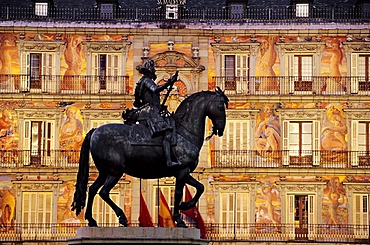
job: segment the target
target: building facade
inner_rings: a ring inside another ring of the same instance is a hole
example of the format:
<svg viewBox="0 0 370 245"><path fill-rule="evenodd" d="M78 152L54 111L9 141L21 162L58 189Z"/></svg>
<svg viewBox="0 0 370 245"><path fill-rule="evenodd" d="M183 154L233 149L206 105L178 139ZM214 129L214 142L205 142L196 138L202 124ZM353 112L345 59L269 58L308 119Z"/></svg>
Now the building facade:
<svg viewBox="0 0 370 245"><path fill-rule="evenodd" d="M198 206L207 228L206 239L216 242L281 241L369 242L370 142L370 3L366 1L321 1L120 1L37 1L1 2L0 26L0 241L64 241L74 236L77 226L85 226L83 214L77 216L70 210L78 168L79 151L85 135L90 129L108 123L123 123L121 111L132 107L135 84L141 76L135 68L148 59L155 60L158 78L155 82L162 83L179 70L179 77L167 102L170 111L174 111L184 98L196 92L220 87L230 99L224 136L204 142L198 166L192 176L204 184L205 189ZM171 207L173 203L174 179L141 180L125 175L111 192L111 198L124 209L131 226L138 225L140 198L142 192L155 224L158 216L158 189L162 190ZM100 225L119 225L113 212L97 195L92 213ZM98 173L91 162L89 185L94 181ZM210 134L212 125L207 121L206 132Z"/></svg>

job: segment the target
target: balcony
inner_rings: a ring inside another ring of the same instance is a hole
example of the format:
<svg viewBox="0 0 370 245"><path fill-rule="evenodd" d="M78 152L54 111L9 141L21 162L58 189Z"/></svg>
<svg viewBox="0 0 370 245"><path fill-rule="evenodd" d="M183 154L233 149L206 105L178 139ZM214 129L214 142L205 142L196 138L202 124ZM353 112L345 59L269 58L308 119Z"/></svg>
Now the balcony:
<svg viewBox="0 0 370 245"><path fill-rule="evenodd" d="M213 77L213 84L214 84L224 90L226 94L231 95L311 95L315 96L320 95L347 95L351 94L366 95L370 95L370 81L367 77L351 76L332 77L328 76L285 76L263 77L256 77L252 76L248 77L235 77L223 76L221 77Z"/></svg>
<svg viewBox="0 0 370 245"><path fill-rule="evenodd" d="M306 151L295 151L291 150L269 151L245 150L211 150L211 163L213 168L267 168L273 167L288 168L315 168L319 167L326 168L357 168L370 169L370 152L360 151L322 151L318 150ZM69 168L73 167L78 168L80 150L46 150L42 151L20 150L0 150L0 168L22 168L31 167Z"/></svg>
<svg viewBox="0 0 370 245"><path fill-rule="evenodd" d="M78 95L85 94L96 94L103 95L101 94L114 95L123 95L128 94L128 76L90 76L88 75L72 76L44 75L39 76L21 75L0 75L0 94L19 93L46 94L74 94Z"/></svg>
<svg viewBox="0 0 370 245"><path fill-rule="evenodd" d="M148 22L152 23L154 22L173 21L185 23L209 23L215 24L236 23L251 24L270 23L291 25L292 24L316 24L335 23L356 24L369 23L370 17L370 12L360 6L312 6L309 11L309 16L305 17L297 16L295 7L287 5L267 6L269 7L251 6L247 6L242 12L234 13L227 7L212 7L196 8L180 6L176 17L169 19L166 15L166 11L165 7L151 8L119 8L113 9L108 13L97 7L84 6L83 8L75 7L64 7L50 8L46 15L36 15L34 7L8 6L2 6L0 9L0 20L7 21L52 21L67 21L71 22L76 21L118 22L123 23Z"/></svg>
<svg viewBox="0 0 370 245"><path fill-rule="evenodd" d="M211 163L213 168L277 168L327 168L332 169L337 168L341 169L352 168L370 169L370 152L358 151L322 151L318 150L306 151L281 150L277 151L240 150L239 150L211 150Z"/></svg>
<svg viewBox="0 0 370 245"><path fill-rule="evenodd" d="M317 242L342 244L355 243L368 243L369 239L369 226L365 225L342 225L312 224L306 225L307 228L305 233L297 233L295 225L291 224L253 223L237 223L233 224L217 223L205 223L206 235L205 239L211 242L235 242L240 241L249 242L292 242L297 241L301 243L308 242ZM67 242L68 239L75 238L79 227L85 227L87 224L50 223L38 224L32 223L16 223L3 228L0 232L0 242L18 242L22 241L33 242L41 242L50 241ZM99 224L99 226L106 227L118 227L118 224ZM138 224L129 224L133 227L138 226ZM190 228L194 225L189 224Z"/></svg>

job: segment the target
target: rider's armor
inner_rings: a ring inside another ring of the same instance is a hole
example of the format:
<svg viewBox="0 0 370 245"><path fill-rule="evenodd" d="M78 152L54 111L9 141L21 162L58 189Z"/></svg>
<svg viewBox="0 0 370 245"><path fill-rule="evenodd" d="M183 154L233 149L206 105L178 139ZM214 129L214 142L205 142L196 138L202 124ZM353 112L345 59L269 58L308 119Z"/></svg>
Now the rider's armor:
<svg viewBox="0 0 370 245"><path fill-rule="evenodd" d="M143 77L137 82L135 90L135 99L134 106L140 109L138 120L140 122L145 122L150 130L152 137L156 137L163 134L163 148L166 159L167 165L169 167L178 166L181 165L177 162L172 162L171 157L171 140L172 128L170 124L166 119L161 113L160 92L162 91L175 82L177 75L173 77L168 81L164 84L159 86L155 84L154 80L156 79L154 61L148 60L139 68L139 72L143 74Z"/></svg>

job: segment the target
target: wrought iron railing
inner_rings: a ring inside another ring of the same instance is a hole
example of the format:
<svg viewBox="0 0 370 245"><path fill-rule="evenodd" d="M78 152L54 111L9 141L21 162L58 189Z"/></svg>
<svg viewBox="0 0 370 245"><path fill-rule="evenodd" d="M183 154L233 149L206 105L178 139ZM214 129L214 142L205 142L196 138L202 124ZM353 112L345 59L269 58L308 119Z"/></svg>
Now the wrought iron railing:
<svg viewBox="0 0 370 245"><path fill-rule="evenodd" d="M241 241L278 241L282 242L287 241L297 241L302 242L306 241L332 243L367 243L370 241L368 225L350 225L308 224L299 226L292 224L260 223L234 223L230 224L220 223L205 223L206 235L204 239L215 242L220 241L226 242ZM77 229L86 226L86 224L50 223L15 223L2 228L0 232L0 242L41 241L66 241L76 237ZM118 224L105 224L99 226L101 227L118 227ZM139 225L137 224L130 224L131 228ZM189 227L195 227L190 224Z"/></svg>
<svg viewBox="0 0 370 245"><path fill-rule="evenodd" d="M226 94L231 95L345 95L349 94L370 95L370 78L366 77L354 76L333 77L327 76L276 76L272 77L264 76L235 77L225 76L220 77L213 77L213 84L224 90ZM37 77L26 75L0 75L0 94L11 93L28 93L59 94L106 94L110 95L114 94L121 95L129 94L128 82L129 76L96 76L84 75L74 76L42 75Z"/></svg>
<svg viewBox="0 0 370 245"><path fill-rule="evenodd" d="M343 151L307 150L303 151L285 150L265 151L267 150L212 150L211 155L212 167L223 168L268 168L272 167L289 168L315 168L319 167L326 168L337 168L341 169L350 168L370 168L370 152L364 151Z"/></svg>
<svg viewBox="0 0 370 245"><path fill-rule="evenodd" d="M315 150L307 151L281 150L275 151L253 150L212 150L211 155L212 167L223 168L262 168L269 167L300 168L305 167L310 168L314 167L333 168L370 168L370 152L366 151L333 151ZM48 167L53 168L69 168L74 167L78 168L80 150L42 150L38 151L24 150L0 150L0 168Z"/></svg>
<svg viewBox="0 0 370 245"><path fill-rule="evenodd" d="M220 77L213 77L214 84L225 90L225 93L232 95L336 95L359 94L370 95L370 77L350 76L342 76L338 77L328 76L262 76L238 77L222 76Z"/></svg>
<svg viewBox="0 0 370 245"><path fill-rule="evenodd" d="M49 8L47 13L37 15L34 7L14 6L4 6L0 7L0 20L26 20L49 21L106 21L125 22L129 23L136 22L147 22L172 21L197 23L212 22L215 24L223 24L232 22L249 24L258 23L269 23L290 24L299 23L320 24L336 22L350 24L365 23L369 23L370 17L370 13L367 9L360 6L312 6L309 10L309 14L304 17L297 15L295 7L290 5L278 5L265 7L257 6L248 6L243 11L235 13L227 7L206 7L202 8L186 7L179 6L178 10L170 15L166 11L165 7L149 8L126 8L120 7L113 10L111 12L103 11L98 7L88 6L83 8L75 7L67 7Z"/></svg>
<svg viewBox="0 0 370 245"><path fill-rule="evenodd" d="M128 94L128 76L98 76L86 75L70 76L48 75L33 76L27 75L4 75L0 75L0 93L29 93L64 94L116 94L121 95Z"/></svg>

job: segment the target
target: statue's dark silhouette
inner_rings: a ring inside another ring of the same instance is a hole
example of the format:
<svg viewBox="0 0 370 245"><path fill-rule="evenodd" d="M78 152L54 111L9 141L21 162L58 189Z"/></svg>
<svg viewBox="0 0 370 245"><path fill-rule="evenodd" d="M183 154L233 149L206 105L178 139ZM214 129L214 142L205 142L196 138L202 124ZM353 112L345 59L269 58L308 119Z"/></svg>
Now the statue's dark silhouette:
<svg viewBox="0 0 370 245"><path fill-rule="evenodd" d="M162 106L160 102L160 92L168 87L172 88L172 86L177 79L177 73L163 85L157 86L154 81L156 78L156 72L153 60L147 60L142 66L138 68L139 72L144 76L137 82L135 90L135 98L134 105L138 110L138 116L137 120L142 123L147 125L152 137L163 136L162 144L168 168L169 167L181 165L179 161L174 162L171 158L171 137L173 129L170 124L167 112L165 107ZM124 113L123 116L125 118Z"/></svg>
<svg viewBox="0 0 370 245"><path fill-rule="evenodd" d="M85 218L90 226L98 226L92 215L92 207L94 198L100 188L99 195L114 211L122 225L127 226L128 222L123 210L110 199L109 194L124 173L138 178L151 179L174 176L176 180L173 219L178 227L187 227L180 217L180 210L186 210L195 206L204 190L204 186L189 174L195 170L198 163L199 153L204 140L206 116L212 121L213 126L212 135L222 136L226 122L226 114L225 109L228 103L228 98L218 87L215 92L207 91L198 92L186 98L179 106L174 114L170 117L173 123L174 138L172 142L171 158L182 164L169 167L162 147L163 136L152 137L151 131L146 123L118 124L106 124L95 129L91 129L86 135L82 145L75 193L72 208L78 215L85 206L89 171L89 154L90 152L99 174L96 180L89 188L88 197L85 213ZM196 188L196 193L191 201L181 203L184 185L188 184Z"/></svg>

